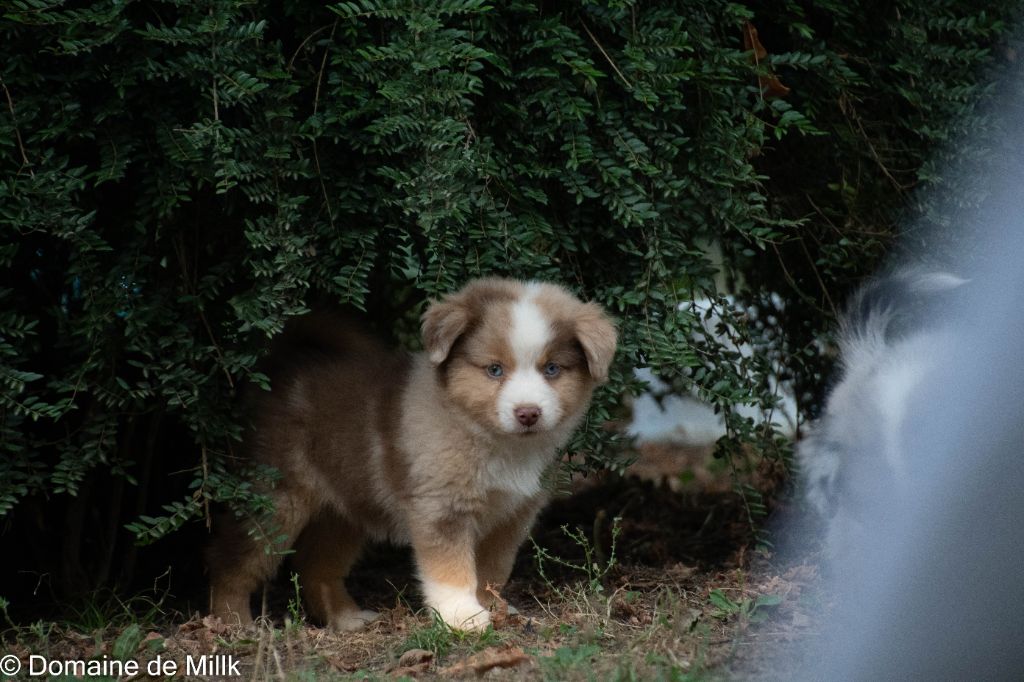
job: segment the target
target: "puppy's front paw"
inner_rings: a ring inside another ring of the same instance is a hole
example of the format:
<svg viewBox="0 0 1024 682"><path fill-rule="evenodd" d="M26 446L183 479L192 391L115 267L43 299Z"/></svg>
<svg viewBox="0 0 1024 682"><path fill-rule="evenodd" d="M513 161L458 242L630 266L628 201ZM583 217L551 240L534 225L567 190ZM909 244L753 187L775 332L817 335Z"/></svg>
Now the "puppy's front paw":
<svg viewBox="0 0 1024 682"><path fill-rule="evenodd" d="M333 630L341 632L356 631L362 629L369 623L379 618L380 614L374 611L366 610L347 610L336 614L330 618L328 625Z"/></svg>
<svg viewBox="0 0 1024 682"><path fill-rule="evenodd" d="M424 582L424 594L427 605L435 610L443 621L452 628L467 631L485 629L490 622L490 615L487 609L479 603L473 591L436 583Z"/></svg>
<svg viewBox="0 0 1024 682"><path fill-rule="evenodd" d="M443 621L452 628L465 631L476 631L485 629L490 622L490 613L473 598L465 602L438 604L435 608Z"/></svg>

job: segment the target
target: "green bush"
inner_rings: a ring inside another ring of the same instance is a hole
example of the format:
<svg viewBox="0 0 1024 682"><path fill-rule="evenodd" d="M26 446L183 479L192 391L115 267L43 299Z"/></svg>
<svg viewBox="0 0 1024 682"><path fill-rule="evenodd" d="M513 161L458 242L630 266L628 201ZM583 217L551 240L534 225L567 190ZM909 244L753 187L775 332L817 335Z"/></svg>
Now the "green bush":
<svg viewBox="0 0 1024 682"><path fill-rule="evenodd" d="M997 55L1010 3L937 0L736 3L726 1L511 3L364 0L334 4L224 0L155 2L8 0L0 27L0 384L0 510L51 553L30 561L34 571L52 567L63 587L101 584L130 573L131 537L150 542L209 514L210 503L251 501L251 483L225 473L240 433L232 407L238 385L251 379L260 350L286 319L321 301L360 307L406 346L416 345L416 320L425 303L479 274L502 274L558 280L607 306L621 322L622 342L615 370L573 448L586 453L588 466L616 465L614 441L600 429L630 386L633 366L650 366L681 389L699 391L729 417L727 448L753 441L774 457L779 439L731 412L739 402L771 404L764 357L742 358L703 331L697 314L675 302L710 296L736 335L760 335L723 303L724 283L741 301L766 305L773 290L790 303L781 314L800 391L817 380L817 356L804 350L854 279L872 268L894 236L893 226L909 190L939 173L923 161L948 138L989 86L978 74ZM757 28L769 54L756 61L743 42L747 21ZM792 92L766 98L757 79L774 72Z"/></svg>

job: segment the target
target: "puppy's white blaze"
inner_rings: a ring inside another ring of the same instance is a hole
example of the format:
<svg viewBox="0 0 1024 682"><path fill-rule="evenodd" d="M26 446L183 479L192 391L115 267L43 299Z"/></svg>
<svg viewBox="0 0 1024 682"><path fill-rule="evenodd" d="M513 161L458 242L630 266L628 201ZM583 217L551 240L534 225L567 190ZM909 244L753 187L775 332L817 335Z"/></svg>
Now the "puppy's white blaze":
<svg viewBox="0 0 1024 682"><path fill-rule="evenodd" d="M530 297L517 301L512 308L512 323L510 333L510 345L516 367L507 378L497 400L498 420L506 432L517 432L523 430L515 415L516 407L524 405L535 405L541 409L540 418L534 428L540 430L547 430L557 424L562 415L563 410L557 394L537 368L543 352L553 335L550 323ZM528 288L528 293L532 293L536 287Z"/></svg>
<svg viewBox="0 0 1024 682"><path fill-rule="evenodd" d="M425 601L428 606L436 610L441 619L450 626L459 629L482 629L490 622L489 611L478 602L475 592L475 585L470 587L458 587L423 578L422 589Z"/></svg>
<svg viewBox="0 0 1024 682"><path fill-rule="evenodd" d="M510 333L511 348L518 367L528 364L533 364L538 360L539 355L551 338L552 332L549 322L530 296L516 302L512 309L512 327Z"/></svg>

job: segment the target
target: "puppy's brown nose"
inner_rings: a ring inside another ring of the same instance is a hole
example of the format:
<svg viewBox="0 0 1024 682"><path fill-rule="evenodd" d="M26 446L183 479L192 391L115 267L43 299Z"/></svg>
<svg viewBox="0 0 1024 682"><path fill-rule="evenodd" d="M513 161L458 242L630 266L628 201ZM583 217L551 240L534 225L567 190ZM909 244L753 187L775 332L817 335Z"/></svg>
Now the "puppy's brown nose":
<svg viewBox="0 0 1024 682"><path fill-rule="evenodd" d="M535 405L522 405L515 408L515 415L518 422L523 426L530 427L536 424L541 414L541 409Z"/></svg>

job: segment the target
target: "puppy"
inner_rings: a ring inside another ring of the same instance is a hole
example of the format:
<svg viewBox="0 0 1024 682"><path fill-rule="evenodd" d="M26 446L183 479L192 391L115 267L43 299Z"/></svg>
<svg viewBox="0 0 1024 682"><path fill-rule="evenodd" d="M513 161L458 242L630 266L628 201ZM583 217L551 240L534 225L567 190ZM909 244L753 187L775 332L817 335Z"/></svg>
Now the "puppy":
<svg viewBox="0 0 1024 682"><path fill-rule="evenodd" d="M249 596L274 573L283 552L294 543L294 560L310 615L337 630L358 629L378 614L358 609L343 583L366 539L412 545L425 603L453 628L482 629L489 623L487 585L502 586L509 577L516 553L547 497L540 480L585 414L594 388L605 381L616 346L616 328L597 304L582 302L557 285L497 278L476 280L428 308L422 318L423 353L397 354L335 320L307 316L286 329L284 345L271 352L271 390L257 398L249 446L253 460L279 469L281 480L268 493L275 506L271 530L256 529L257 520L222 519L208 553L212 612L227 621L250 622ZM272 549L248 536L261 534L287 538Z"/></svg>
<svg viewBox="0 0 1024 682"><path fill-rule="evenodd" d="M827 398L823 412L796 450L806 500L827 523L826 553L838 559L845 548L860 546L865 520L881 514L874 501L883 495L898 501L913 483L912 467L925 464L909 462L906 455L907 414L916 401L928 400L920 391L926 380L941 371L942 358L947 354L949 332L938 307L947 302L965 281L951 274L907 268L868 282L853 298L839 324L840 376Z"/></svg>

